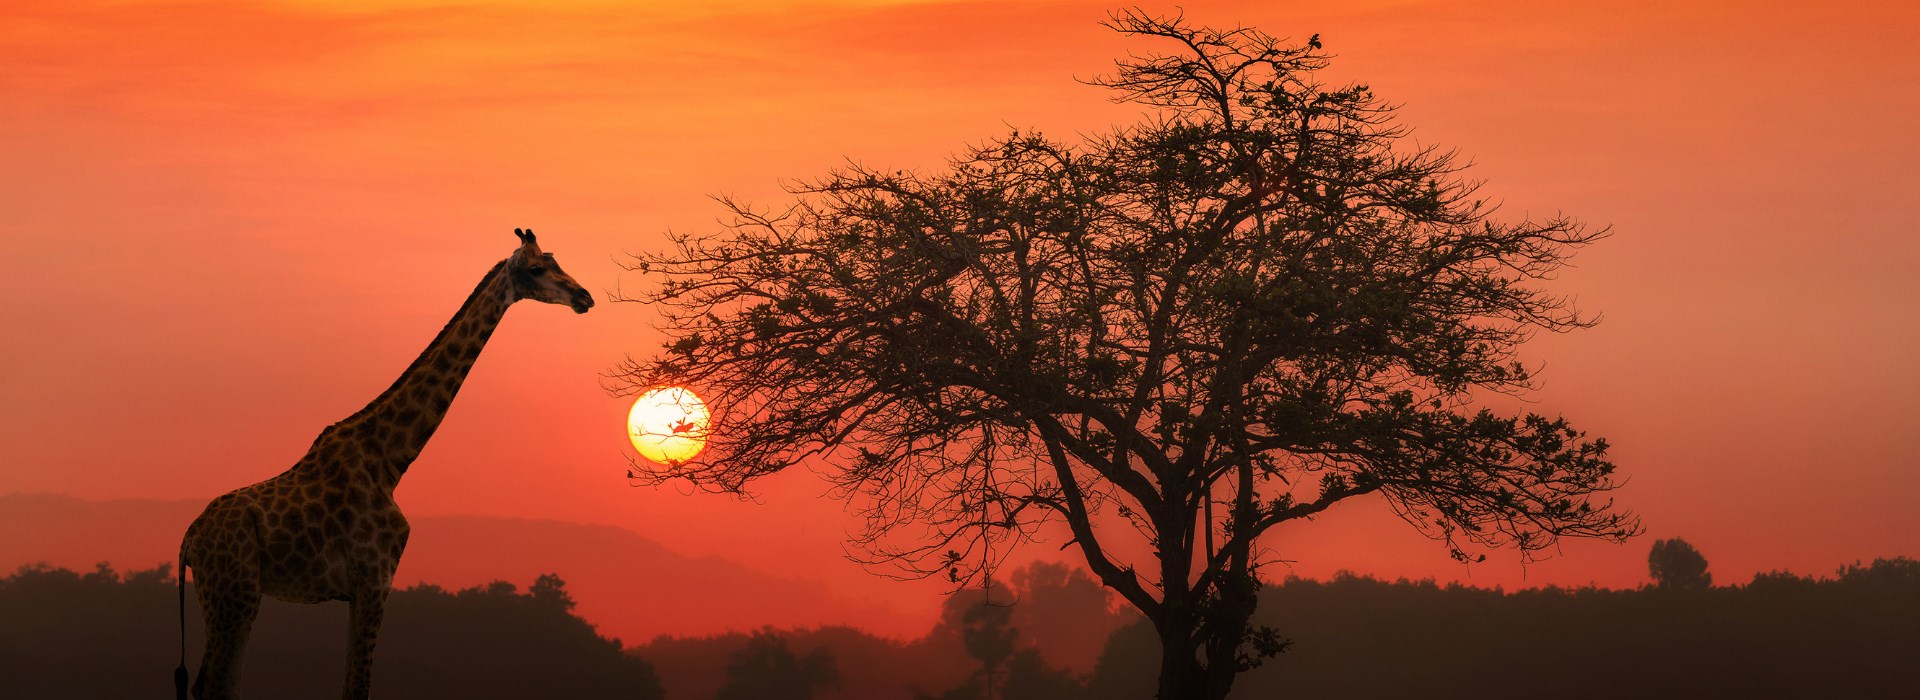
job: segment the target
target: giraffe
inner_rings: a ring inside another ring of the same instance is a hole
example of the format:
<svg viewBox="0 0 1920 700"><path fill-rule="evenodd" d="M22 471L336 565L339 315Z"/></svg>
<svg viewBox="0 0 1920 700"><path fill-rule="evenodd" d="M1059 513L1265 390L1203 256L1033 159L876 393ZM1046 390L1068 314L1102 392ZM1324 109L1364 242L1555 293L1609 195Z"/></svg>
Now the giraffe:
<svg viewBox="0 0 1920 700"><path fill-rule="evenodd" d="M511 256L493 266L441 332L393 384L359 412L322 430L304 457L279 475L215 498L188 528L180 551L181 663L174 676L179 698L186 699L185 570L192 568L208 639L192 694L201 700L239 697L242 655L262 594L296 603L349 602L350 634L343 692L345 699L365 699L370 692L372 654L393 576L409 535L409 525L392 497L397 484L437 428L476 359L510 305L522 299L569 305L578 314L593 306L592 296L558 267L552 255L541 251L531 230L514 229L521 242Z"/></svg>

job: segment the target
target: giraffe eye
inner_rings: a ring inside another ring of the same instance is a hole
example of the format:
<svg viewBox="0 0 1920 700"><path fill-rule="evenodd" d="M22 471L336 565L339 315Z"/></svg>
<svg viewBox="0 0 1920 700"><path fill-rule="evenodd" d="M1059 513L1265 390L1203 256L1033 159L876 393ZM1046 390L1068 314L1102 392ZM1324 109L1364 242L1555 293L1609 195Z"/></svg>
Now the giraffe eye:
<svg viewBox="0 0 1920 700"><path fill-rule="evenodd" d="M533 266L528 269L528 273L535 276L545 275L547 271L547 268L540 266Z"/></svg>

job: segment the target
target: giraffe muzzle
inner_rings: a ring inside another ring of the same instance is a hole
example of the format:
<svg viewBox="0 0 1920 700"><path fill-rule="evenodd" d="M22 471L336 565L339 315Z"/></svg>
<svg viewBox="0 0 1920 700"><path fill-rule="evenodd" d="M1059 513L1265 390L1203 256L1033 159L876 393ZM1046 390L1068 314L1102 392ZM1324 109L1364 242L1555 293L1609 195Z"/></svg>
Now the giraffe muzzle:
<svg viewBox="0 0 1920 700"><path fill-rule="evenodd" d="M573 309L577 314L581 314L585 313L594 305L594 301L590 293L583 290L574 293L571 305Z"/></svg>

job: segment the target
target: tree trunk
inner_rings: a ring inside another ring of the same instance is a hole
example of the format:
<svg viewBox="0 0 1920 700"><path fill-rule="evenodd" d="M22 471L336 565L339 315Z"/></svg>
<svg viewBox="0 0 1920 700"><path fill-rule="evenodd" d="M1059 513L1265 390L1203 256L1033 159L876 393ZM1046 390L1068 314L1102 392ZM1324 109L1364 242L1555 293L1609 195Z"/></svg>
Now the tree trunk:
<svg viewBox="0 0 1920 700"><path fill-rule="evenodd" d="M1226 697L1242 668L1241 655L1247 639L1252 615L1257 605L1257 589L1249 575L1224 575L1216 588L1218 597L1209 607L1207 624L1202 628L1203 645L1206 655L1206 699L1219 700Z"/></svg>
<svg viewBox="0 0 1920 700"><path fill-rule="evenodd" d="M1163 649L1156 696L1157 700L1198 700L1209 697L1206 692L1206 674L1194 652L1192 616L1189 612L1183 621L1172 619L1181 616L1169 612L1155 625Z"/></svg>
<svg viewBox="0 0 1920 700"><path fill-rule="evenodd" d="M1223 700L1233 684L1237 670L1234 654L1246 629L1246 617L1234 614L1220 620L1211 619L1213 610L1203 613L1197 594L1192 591L1171 590L1166 592L1161 613L1154 622L1162 653L1157 692L1157 700ZM1236 613L1241 606L1233 606Z"/></svg>
<svg viewBox="0 0 1920 700"><path fill-rule="evenodd" d="M1157 627L1162 645L1162 656L1156 697L1160 700L1225 700L1237 674L1231 658L1224 664L1217 661L1202 661L1195 652L1196 641L1192 632L1184 633ZM1213 647L1203 641L1202 646Z"/></svg>
<svg viewBox="0 0 1920 700"><path fill-rule="evenodd" d="M1208 698L1225 698L1236 677L1249 664L1242 664L1242 654L1252 654L1252 665L1261 664L1261 648L1249 642L1255 610L1260 604L1260 583L1251 567L1248 540L1237 537L1226 546L1234 549L1231 563L1213 584L1213 596L1206 607L1206 617L1200 626L1200 648L1206 652L1206 676L1208 680Z"/></svg>
<svg viewBox="0 0 1920 700"><path fill-rule="evenodd" d="M1249 635L1252 617L1258 602L1258 589L1250 572L1224 574L1214 584L1212 598L1203 601L1201 592L1173 590L1166 593L1161 614L1154 622L1163 648L1157 695L1158 700L1225 700L1241 669L1240 657Z"/></svg>

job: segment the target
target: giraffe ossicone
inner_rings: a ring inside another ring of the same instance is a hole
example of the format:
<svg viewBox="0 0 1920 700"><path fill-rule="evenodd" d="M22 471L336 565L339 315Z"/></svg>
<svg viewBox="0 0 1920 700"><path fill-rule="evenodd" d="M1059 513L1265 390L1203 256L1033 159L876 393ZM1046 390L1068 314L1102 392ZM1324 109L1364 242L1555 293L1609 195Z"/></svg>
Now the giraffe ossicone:
<svg viewBox="0 0 1920 700"><path fill-rule="evenodd" d="M592 295L560 269L553 256L540 250L532 230L514 229L521 243L508 258L494 265L440 333L392 385L360 411L323 430L303 458L281 474L215 498L187 530L180 551L182 662L175 679L180 698L186 698L184 586L187 570L191 568L205 626L206 645L192 695L202 700L238 697L243 653L262 594L299 604L344 600L350 607L350 639L342 697L362 700L370 693L372 654L394 574L409 535L409 525L391 496L402 477L434 433L478 356L511 304L524 299L563 305L583 314L594 305Z"/></svg>

